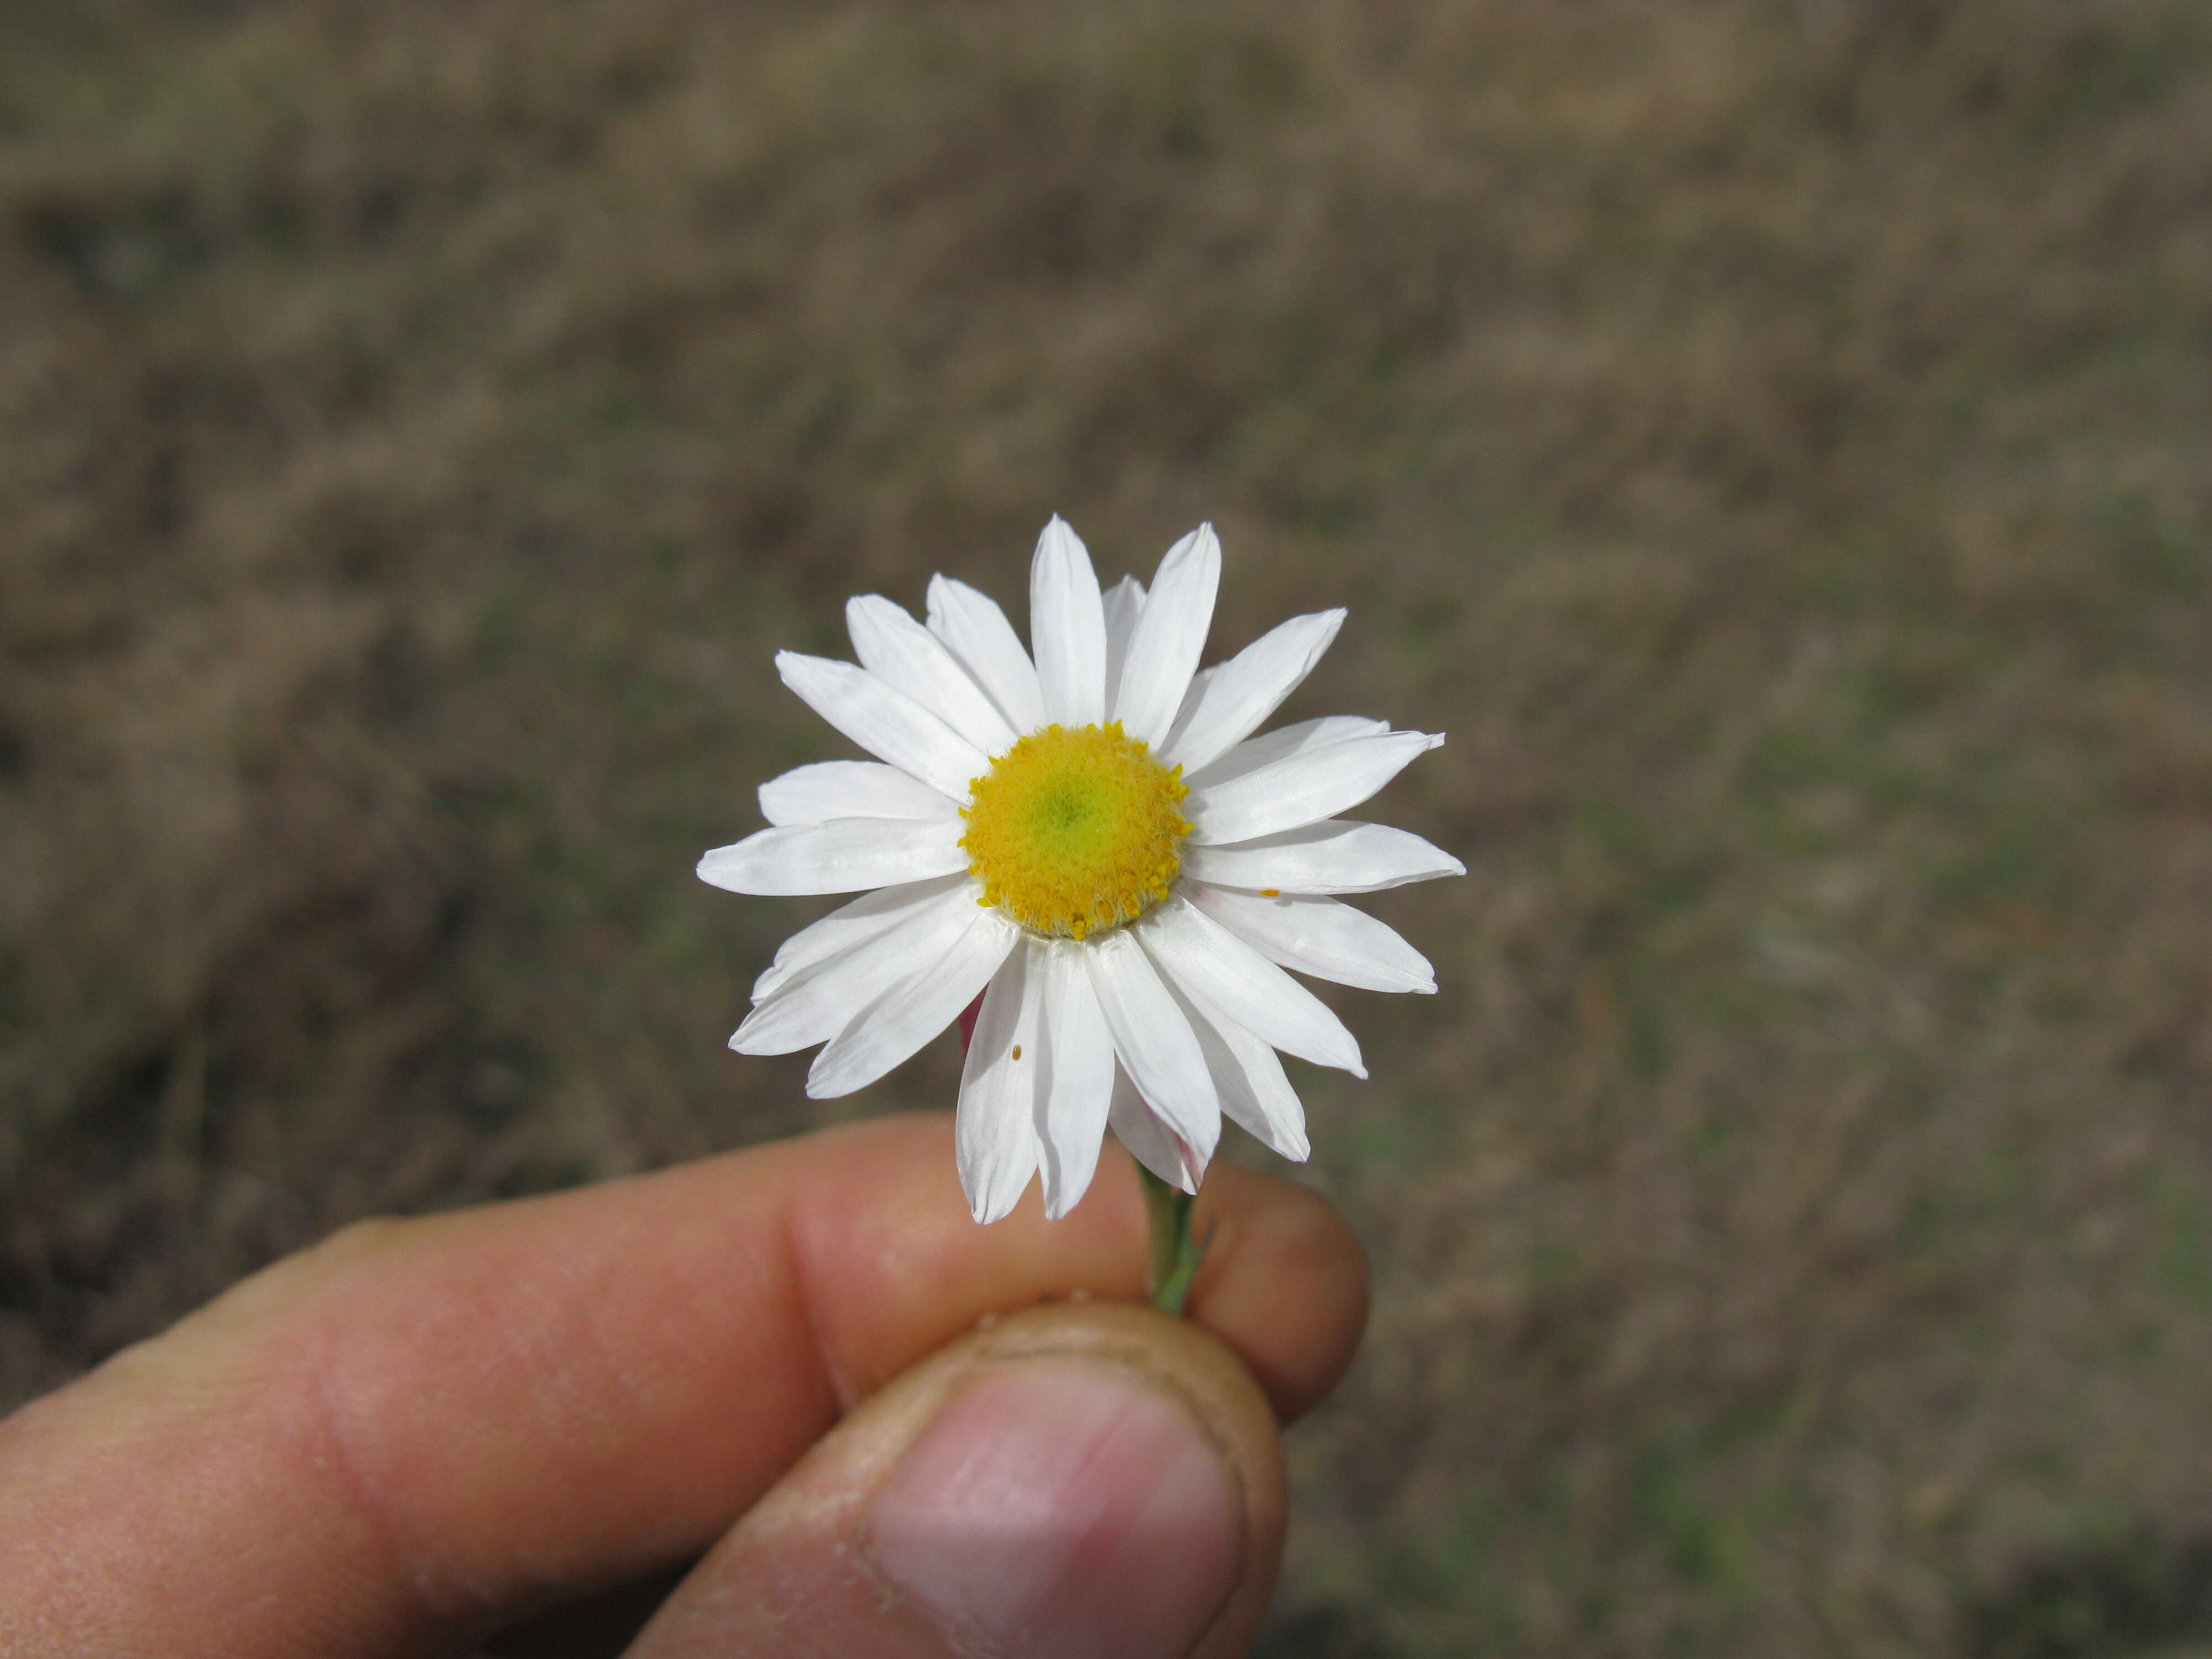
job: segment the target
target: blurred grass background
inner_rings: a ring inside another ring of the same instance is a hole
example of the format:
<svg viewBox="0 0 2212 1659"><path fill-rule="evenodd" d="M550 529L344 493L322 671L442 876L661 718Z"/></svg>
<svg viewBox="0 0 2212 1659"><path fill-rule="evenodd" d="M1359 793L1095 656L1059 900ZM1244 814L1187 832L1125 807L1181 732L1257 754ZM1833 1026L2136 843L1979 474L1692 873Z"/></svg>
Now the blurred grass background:
<svg viewBox="0 0 2212 1659"><path fill-rule="evenodd" d="M696 853L756 827L753 784L835 744L774 678L775 647L842 653L842 598L878 589L913 606L939 568L1014 599L1044 516L1067 514L1110 579L1210 516L1230 556L1214 657L1291 611L1348 603L1345 638L1286 715L1349 709L1452 734L1377 809L1463 854L1470 877L1376 902L1438 965L1437 1000L1342 999L1376 1081L1303 1071L1322 1185L1369 1241L1379 1304L1360 1370L1294 1443L1299 1511L1273 1656L2212 1653L2212 12L2197 0L1634 0L975 6L0 0L0 1406L28 1396L349 1218L548 1188L808 1127L802 1066L724 1052L751 976L808 906L718 896L690 877ZM950 1039L840 1112L950 1103Z"/></svg>

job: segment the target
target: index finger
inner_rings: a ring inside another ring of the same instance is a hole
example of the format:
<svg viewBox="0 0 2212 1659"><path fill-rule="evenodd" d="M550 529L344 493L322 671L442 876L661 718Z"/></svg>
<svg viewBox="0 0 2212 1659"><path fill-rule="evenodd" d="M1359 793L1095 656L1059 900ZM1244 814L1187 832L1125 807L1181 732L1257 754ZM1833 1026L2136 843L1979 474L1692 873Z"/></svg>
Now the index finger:
<svg viewBox="0 0 2212 1659"><path fill-rule="evenodd" d="M883 1120L605 1186L417 1221L367 1224L256 1276L176 1328L0 1425L0 1651L30 1656L96 1651L256 1656L422 1652L568 1595L680 1562L713 1541L854 1401L987 1314L1055 1294L1139 1295L1145 1222L1134 1179L1115 1159L1073 1216L1047 1224L1033 1196L1006 1222L977 1228L959 1194L946 1116ZM1188 1307L1243 1358L1285 1417L1318 1399L1348 1361L1365 1309L1357 1243L1328 1206L1304 1189L1223 1165L1200 1200L1217 1232Z"/></svg>

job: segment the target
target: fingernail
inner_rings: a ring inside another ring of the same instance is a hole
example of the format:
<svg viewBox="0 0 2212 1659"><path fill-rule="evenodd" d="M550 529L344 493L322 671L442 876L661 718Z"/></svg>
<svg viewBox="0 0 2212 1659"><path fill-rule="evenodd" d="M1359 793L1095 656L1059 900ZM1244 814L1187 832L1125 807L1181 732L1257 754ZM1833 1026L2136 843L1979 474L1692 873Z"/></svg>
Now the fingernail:
<svg viewBox="0 0 2212 1659"><path fill-rule="evenodd" d="M1045 1659L1177 1659L1189 1652L1225 1602L1241 1570L1243 1510L1239 1486L1220 1452L1182 1402L1130 1371L1102 1361L1060 1357L1000 1363L953 1397L896 1467L872 1505L866 1546L878 1570L932 1618L956 1651L1045 1656Z"/></svg>

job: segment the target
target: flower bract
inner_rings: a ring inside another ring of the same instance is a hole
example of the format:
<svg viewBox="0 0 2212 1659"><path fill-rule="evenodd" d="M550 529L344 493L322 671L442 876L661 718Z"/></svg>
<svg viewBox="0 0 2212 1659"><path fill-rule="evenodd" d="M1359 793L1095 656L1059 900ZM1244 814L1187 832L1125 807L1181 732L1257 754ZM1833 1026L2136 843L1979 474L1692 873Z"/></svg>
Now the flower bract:
<svg viewBox="0 0 2212 1659"><path fill-rule="evenodd" d="M991 599L941 574L930 582L926 623L879 595L848 604L856 665L783 652L776 661L786 684L874 759L806 764L761 787L767 829L702 859L701 878L740 893L860 895L787 940L753 988L754 1008L730 1043L748 1054L823 1047L807 1079L811 1096L839 1097L877 1080L940 1033L980 997L956 1115L959 1176L979 1221L999 1219L1041 1173L1047 1214L1062 1216L1088 1188L1108 1127L1163 1180L1194 1192L1227 1116L1287 1158L1308 1155L1304 1113L1279 1054L1365 1075L1356 1039L1291 972L1377 991L1434 992L1431 964L1396 933L1340 897L1463 872L1460 861L1409 832L1340 817L1443 738L1358 717L1326 717L1253 735L1314 667L1344 621L1341 610L1291 618L1218 667L1199 668L1221 571L1218 538L1204 526L1170 550L1148 589L1131 577L1103 592L1083 543L1056 517L1041 537L1031 570L1030 649Z"/></svg>

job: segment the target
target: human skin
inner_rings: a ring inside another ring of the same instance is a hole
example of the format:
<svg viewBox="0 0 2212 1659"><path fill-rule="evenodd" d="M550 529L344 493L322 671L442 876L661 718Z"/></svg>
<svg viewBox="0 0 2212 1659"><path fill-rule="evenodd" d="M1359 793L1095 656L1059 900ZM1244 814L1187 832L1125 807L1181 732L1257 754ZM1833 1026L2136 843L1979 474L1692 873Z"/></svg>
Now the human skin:
<svg viewBox="0 0 2212 1659"><path fill-rule="evenodd" d="M629 1651L646 1659L700 1654L966 1656L1012 1652L1230 1656L1249 1650L1273 1589L1285 1518L1279 1428L1317 1401L1349 1364L1365 1316L1364 1266L1347 1227L1307 1189L1224 1164L1209 1174L1198 1215L1212 1246L1181 1322L1141 1307L1145 1207L1125 1159L1108 1158L1091 1195L1066 1220L1045 1223L1034 1190L1005 1222L976 1227L959 1193L946 1115L887 1118L586 1189L416 1220L362 1223L253 1277L167 1332L0 1422L0 1651L15 1659L246 1659L457 1654L550 1607L695 1563Z"/></svg>

